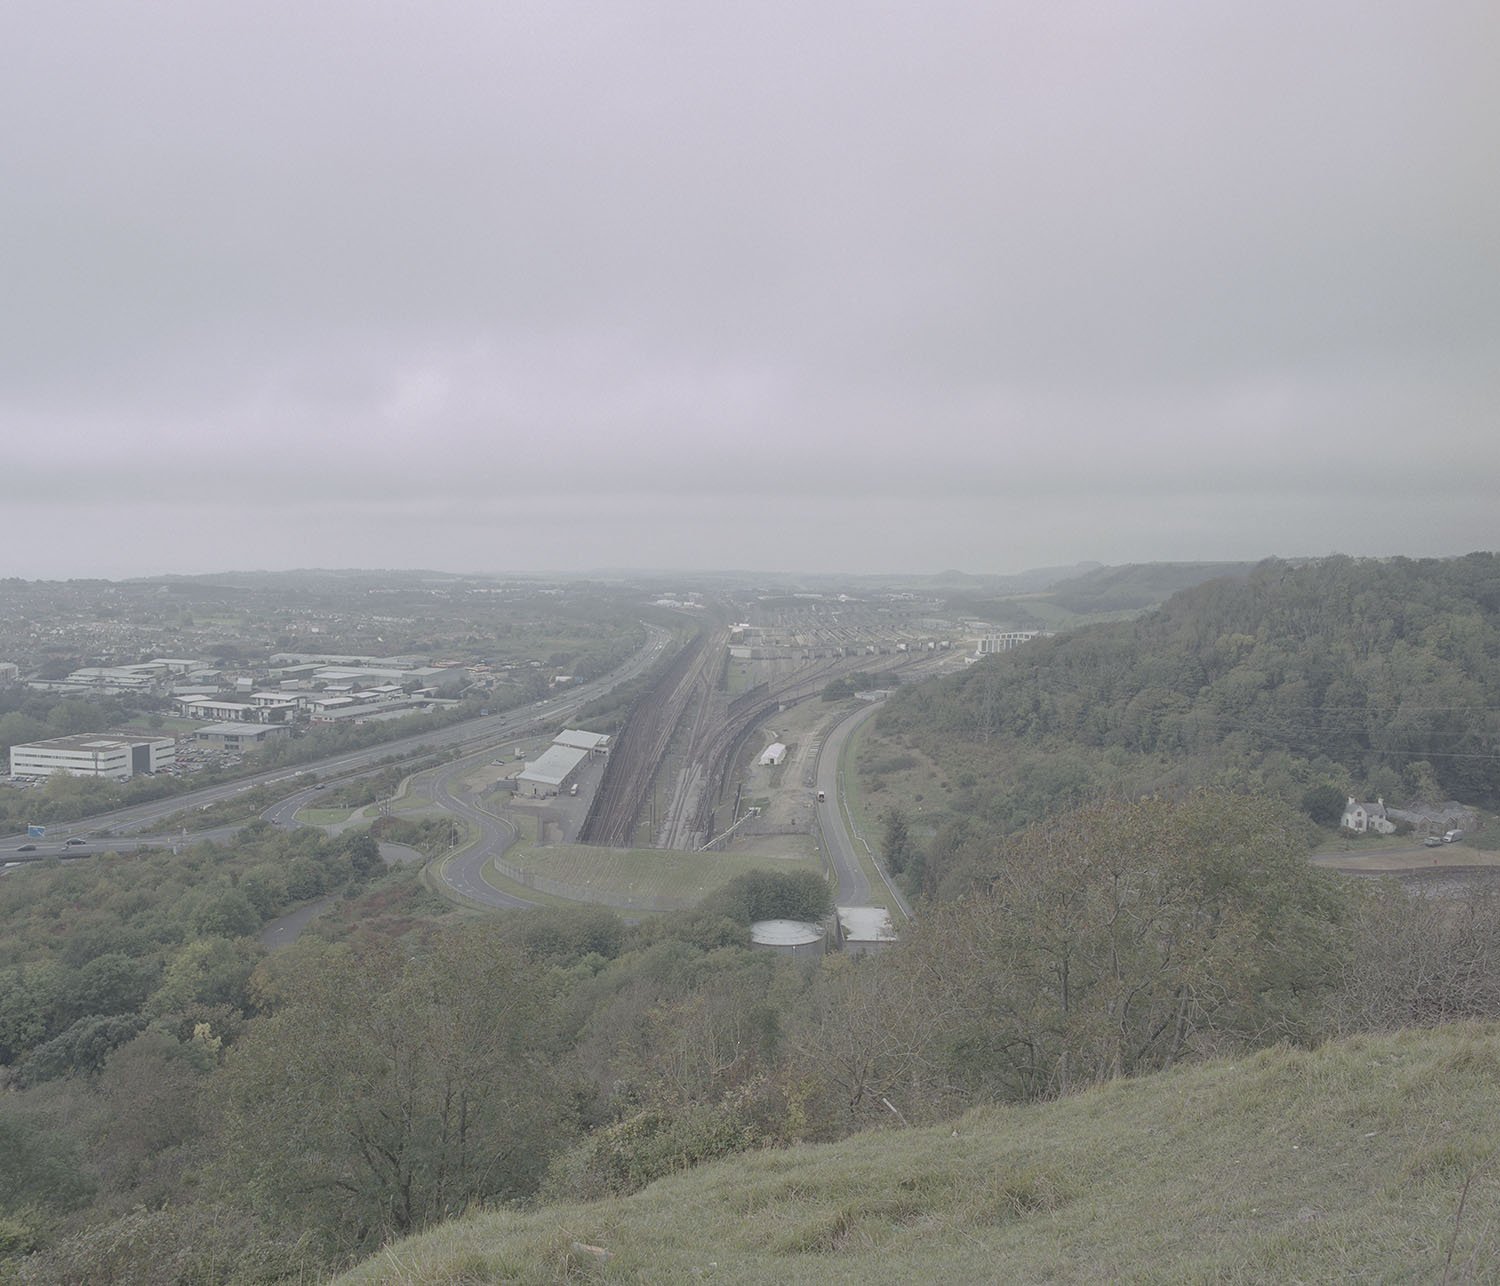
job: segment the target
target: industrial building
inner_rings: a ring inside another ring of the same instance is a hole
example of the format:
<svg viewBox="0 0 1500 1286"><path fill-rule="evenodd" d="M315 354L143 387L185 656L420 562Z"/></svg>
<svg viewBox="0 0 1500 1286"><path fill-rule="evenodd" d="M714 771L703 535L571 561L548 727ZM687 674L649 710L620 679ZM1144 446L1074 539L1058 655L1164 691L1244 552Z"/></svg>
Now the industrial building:
<svg viewBox="0 0 1500 1286"><path fill-rule="evenodd" d="M889 911L882 907L864 906L837 906L836 911L838 942L848 954L864 954L884 949L899 939L893 927Z"/></svg>
<svg viewBox="0 0 1500 1286"><path fill-rule="evenodd" d="M1046 632L1037 630L1022 630L995 633L981 636L977 643L976 655L981 657L1011 650L1039 637L1045 636Z"/></svg>
<svg viewBox="0 0 1500 1286"><path fill-rule="evenodd" d="M536 798L558 794L569 785L590 756L588 749L553 744L535 761L527 762L524 769L516 778L518 795Z"/></svg>
<svg viewBox="0 0 1500 1286"><path fill-rule="evenodd" d="M586 750L598 757L607 756L612 738L608 735L576 729L566 729L552 740L554 745Z"/></svg>
<svg viewBox="0 0 1500 1286"><path fill-rule="evenodd" d="M536 761L528 761L516 779L518 795L535 798L556 795L567 789L590 758L607 757L611 736L578 729L566 729L556 737L546 751Z"/></svg>
<svg viewBox="0 0 1500 1286"><path fill-rule="evenodd" d="M96 734L76 734L10 747L10 771L12 776L44 777L63 772L73 775L123 781L141 773L153 773L176 763L176 741L171 737L138 739Z"/></svg>
<svg viewBox="0 0 1500 1286"><path fill-rule="evenodd" d="M227 749L244 750L265 744L274 738L290 735L290 728L284 724L249 724L237 722L221 722L197 729L193 734L194 741L207 745L216 745Z"/></svg>

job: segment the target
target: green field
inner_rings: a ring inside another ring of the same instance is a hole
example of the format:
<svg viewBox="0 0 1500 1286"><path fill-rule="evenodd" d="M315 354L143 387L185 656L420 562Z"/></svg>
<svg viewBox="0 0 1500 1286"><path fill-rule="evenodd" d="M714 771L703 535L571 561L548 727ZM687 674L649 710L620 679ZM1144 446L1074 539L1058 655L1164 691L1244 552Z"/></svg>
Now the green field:
<svg viewBox="0 0 1500 1286"><path fill-rule="evenodd" d="M737 876L751 870L822 870L820 862L806 854L793 836L786 857L749 853L694 853L649 849L611 849L580 845L533 848L518 845L505 854L504 861L519 869L605 897L661 899L689 907Z"/></svg>
<svg viewBox="0 0 1500 1286"><path fill-rule="evenodd" d="M980 1109L934 1129L873 1131L835 1144L754 1152L665 1179L628 1198L545 1207L532 1213L481 1212L384 1249L343 1281L410 1283L591 1281L621 1283L1153 1282L1191 1283L1495 1281L1500 1268L1500 1112L1492 1090L1500 1069L1500 1029L1488 1023L1355 1039L1313 1051L1279 1049L1104 1086L1038 1106Z"/></svg>

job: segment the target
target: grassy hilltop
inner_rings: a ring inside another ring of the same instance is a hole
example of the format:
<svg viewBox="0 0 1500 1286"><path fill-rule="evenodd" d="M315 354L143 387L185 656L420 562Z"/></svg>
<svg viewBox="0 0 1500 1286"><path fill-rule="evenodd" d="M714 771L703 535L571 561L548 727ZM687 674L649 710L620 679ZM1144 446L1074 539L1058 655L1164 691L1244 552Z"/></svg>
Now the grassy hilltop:
<svg viewBox="0 0 1500 1286"><path fill-rule="evenodd" d="M1500 1102L1500 1024L1472 1024L1346 1040L1311 1052L1282 1049L1114 1083L1038 1106L979 1109L942 1128L870 1132L836 1144L755 1153L662 1180L633 1197L519 1213L479 1213L394 1244L339 1281L346 1283L615 1282L1192 1282L1493 1280L1500 1269Z"/></svg>

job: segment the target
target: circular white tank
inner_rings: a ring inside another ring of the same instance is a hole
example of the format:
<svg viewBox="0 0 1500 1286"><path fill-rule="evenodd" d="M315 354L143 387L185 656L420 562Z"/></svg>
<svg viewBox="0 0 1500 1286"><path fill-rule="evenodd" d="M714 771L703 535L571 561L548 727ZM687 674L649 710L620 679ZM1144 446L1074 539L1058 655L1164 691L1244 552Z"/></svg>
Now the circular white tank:
<svg viewBox="0 0 1500 1286"><path fill-rule="evenodd" d="M810 955L823 953L826 948L826 930L821 926L814 923L783 919L758 921L751 925L751 946L791 955Z"/></svg>

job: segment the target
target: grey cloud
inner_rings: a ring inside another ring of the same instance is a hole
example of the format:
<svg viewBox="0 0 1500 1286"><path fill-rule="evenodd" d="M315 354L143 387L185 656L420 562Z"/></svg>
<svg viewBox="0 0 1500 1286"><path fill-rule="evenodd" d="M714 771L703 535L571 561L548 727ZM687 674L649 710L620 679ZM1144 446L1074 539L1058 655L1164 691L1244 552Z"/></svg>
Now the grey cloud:
<svg viewBox="0 0 1500 1286"><path fill-rule="evenodd" d="M1500 121L1493 76L1500 31L1489 6L1078 4L976 6L385 3L14 6L0 42L0 181L6 194L0 252L0 418L12 496L50 497L57 513L99 519L126 503L181 505L205 470L242 480L247 506L278 506L298 562L348 560L336 513L356 550L399 529L414 564L515 527L518 501L569 565L663 560L665 549L742 565L743 525L771 513L790 532L773 562L813 566L1010 567L1138 548L1184 558L1306 551L1456 550L1493 542L1492 523L1467 505L1365 512L1384 495L1474 494L1500 476L1492 409L1500 390ZM218 555L242 566L272 555L249 520ZM578 504L613 515L609 531L577 521Z"/></svg>

